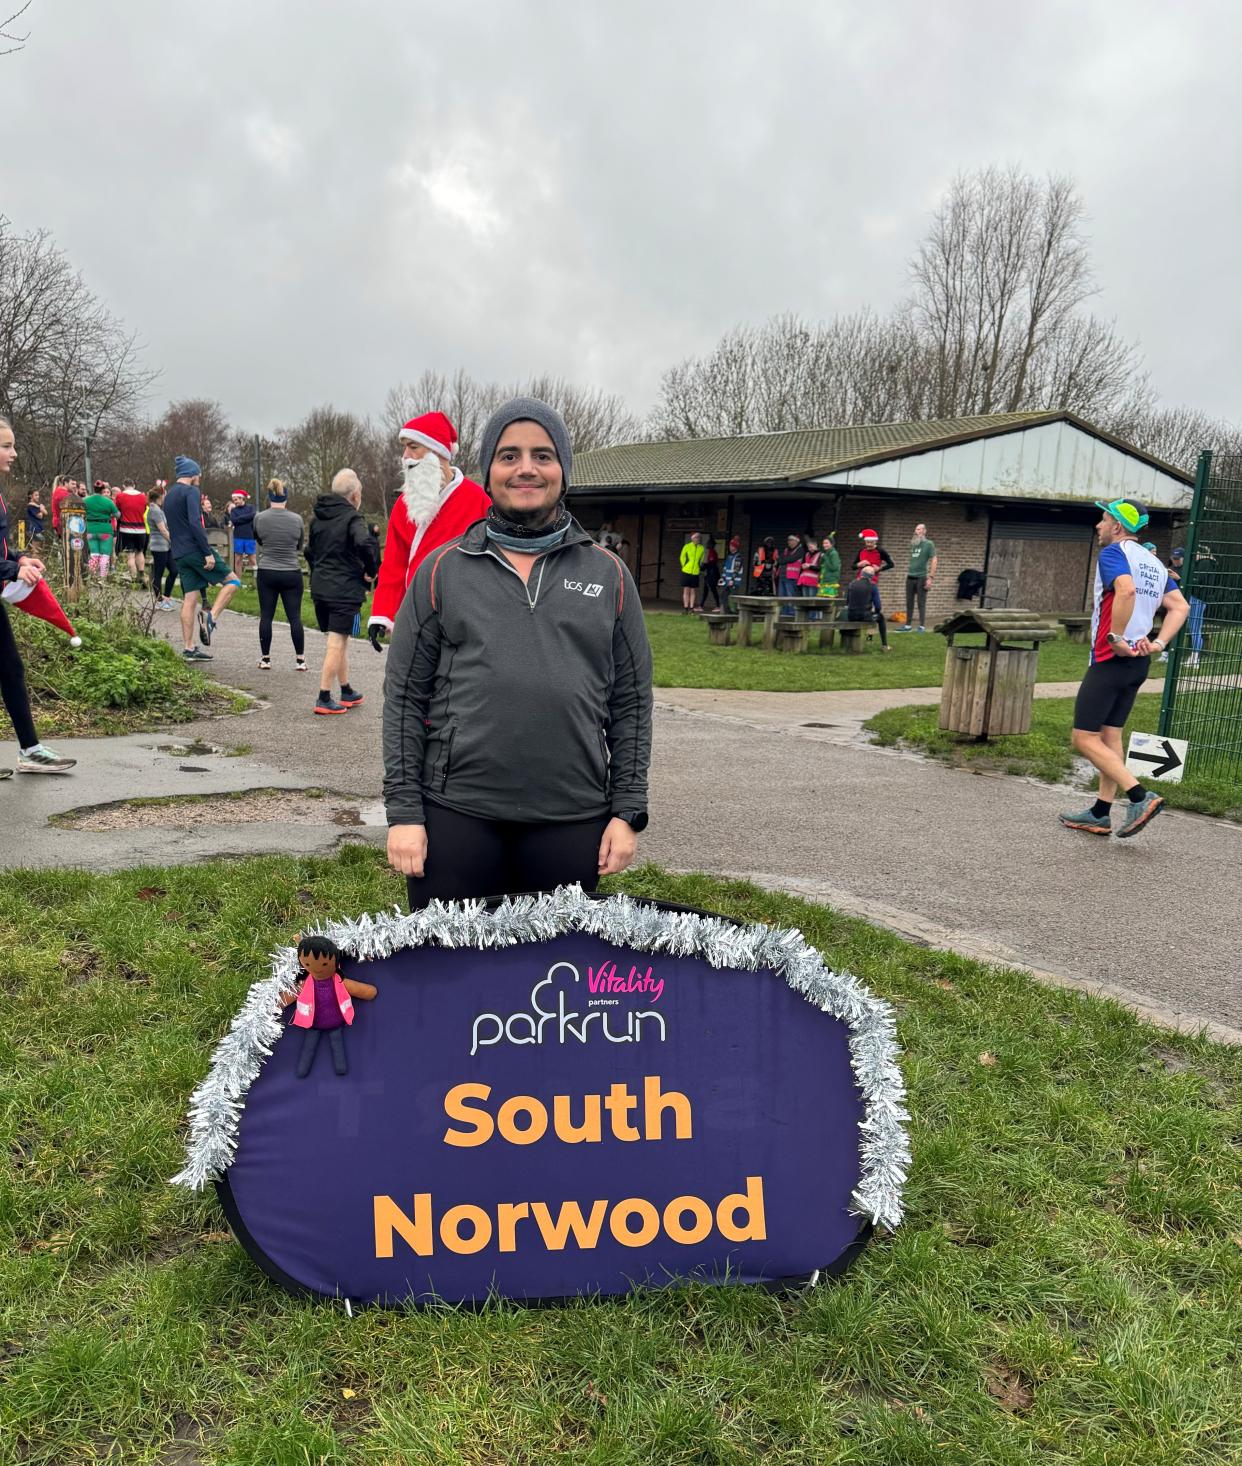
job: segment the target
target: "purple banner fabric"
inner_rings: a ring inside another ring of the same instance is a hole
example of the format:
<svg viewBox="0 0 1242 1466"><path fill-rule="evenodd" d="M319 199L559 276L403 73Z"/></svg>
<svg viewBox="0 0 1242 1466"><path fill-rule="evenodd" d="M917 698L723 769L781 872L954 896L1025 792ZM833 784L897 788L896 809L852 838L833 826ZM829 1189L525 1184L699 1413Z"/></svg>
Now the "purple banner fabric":
<svg viewBox="0 0 1242 1466"><path fill-rule="evenodd" d="M497 950L413 948L377 962L342 961L341 973L378 986L344 1034L349 1073L339 1078L325 1038L306 1079L294 1077L304 1032L286 1028L249 1092L222 1194L245 1242L278 1273L317 1293L360 1301L479 1301L492 1293L525 1300L622 1291L699 1276L736 1282L774 1281L831 1266L858 1237L861 1223L847 1208L859 1176L860 1096L851 1070L847 1027L814 1007L771 972L718 971L699 958L631 953L584 934Z"/></svg>

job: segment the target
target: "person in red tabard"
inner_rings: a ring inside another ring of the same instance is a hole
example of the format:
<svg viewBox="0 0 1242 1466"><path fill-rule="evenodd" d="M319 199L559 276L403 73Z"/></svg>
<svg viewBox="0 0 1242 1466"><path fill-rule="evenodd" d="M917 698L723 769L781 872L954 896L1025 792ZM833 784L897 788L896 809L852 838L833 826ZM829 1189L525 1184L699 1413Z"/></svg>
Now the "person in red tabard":
<svg viewBox="0 0 1242 1466"><path fill-rule="evenodd" d="M398 610L418 566L433 550L459 537L473 523L485 517L492 502L484 489L451 465L457 446L457 433L451 421L442 413L430 412L409 420L401 430L403 489L391 511L380 570L368 622L368 634L375 651L381 651L381 639L391 631Z"/></svg>

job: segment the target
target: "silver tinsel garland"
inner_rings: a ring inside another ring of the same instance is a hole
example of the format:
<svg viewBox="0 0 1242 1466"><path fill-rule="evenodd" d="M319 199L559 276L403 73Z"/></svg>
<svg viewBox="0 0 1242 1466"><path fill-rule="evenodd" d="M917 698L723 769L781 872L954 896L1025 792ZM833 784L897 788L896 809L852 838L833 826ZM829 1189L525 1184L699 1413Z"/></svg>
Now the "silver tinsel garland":
<svg viewBox="0 0 1242 1466"><path fill-rule="evenodd" d="M575 885L542 895L507 898L490 912L482 901L435 902L419 912L366 915L315 929L333 940L344 955L362 960L384 959L400 951L424 946L493 948L546 940L568 933L585 933L633 950L701 958L716 968L745 970L772 969L816 1007L847 1024L852 1065L864 1102L860 1178L850 1209L878 1225L894 1228L902 1217L902 1193L910 1162L904 1083L899 1068L894 1016L890 1005L870 993L853 974L831 971L799 931L659 909L624 896L594 899ZM195 1190L223 1176L233 1159L244 1099L283 1028L281 995L295 990L301 974L295 947L273 953L271 974L255 983L212 1059L210 1071L191 1097L186 1165L172 1182Z"/></svg>

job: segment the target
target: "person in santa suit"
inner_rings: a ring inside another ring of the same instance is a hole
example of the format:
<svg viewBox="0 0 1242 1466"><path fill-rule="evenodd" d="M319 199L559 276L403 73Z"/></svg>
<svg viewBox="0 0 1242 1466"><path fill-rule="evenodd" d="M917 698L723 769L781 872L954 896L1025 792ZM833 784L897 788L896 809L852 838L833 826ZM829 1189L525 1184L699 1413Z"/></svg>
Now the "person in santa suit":
<svg viewBox="0 0 1242 1466"><path fill-rule="evenodd" d="M486 516L492 502L484 489L453 467L452 458L457 446L457 433L451 421L441 412L430 412L409 420L401 430L403 489L391 511L381 566L368 622L368 634L375 651L381 651L381 639L391 631L399 607L420 563L435 549L462 535L469 526Z"/></svg>

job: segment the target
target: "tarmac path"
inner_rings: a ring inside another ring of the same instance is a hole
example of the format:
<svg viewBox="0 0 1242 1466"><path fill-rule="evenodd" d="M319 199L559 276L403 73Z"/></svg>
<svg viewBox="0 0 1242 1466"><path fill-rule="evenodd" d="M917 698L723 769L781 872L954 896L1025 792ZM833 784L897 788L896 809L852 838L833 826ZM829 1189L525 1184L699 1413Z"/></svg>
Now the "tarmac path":
<svg viewBox="0 0 1242 1466"><path fill-rule="evenodd" d="M1237 936L1242 826L1168 810L1132 841L1105 840L1065 831L1055 822L1058 809L1082 805L1083 794L1014 777L981 775L864 744L858 725L882 706L938 699L938 688L884 692L771 694L657 688L650 828L642 837L640 857L676 869L735 875L828 904L924 943L988 961L1026 967L1045 979L1112 994L1166 1025L1210 1030L1226 1041L1242 1042L1242 945ZM26 835L0 858L7 865L83 864L96 869L196 859L210 853L331 850L343 839L383 840L378 749L384 659L362 641L351 650L352 681L367 701L345 717L312 717L323 638L308 631L309 674L296 674L284 626L275 628L273 671L258 672L256 621L227 612L215 639L213 676L262 699L251 712L128 739L57 742L82 760L66 779L14 779L0 799L21 793L30 815ZM156 814L145 826L92 834L49 827L48 815L139 795L310 786L354 796L361 824L251 823L186 832ZM241 756L182 751L196 740L223 748L250 747ZM158 628L175 641L175 617L167 615ZM1043 683L1039 695L1066 695L1068 688Z"/></svg>

